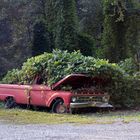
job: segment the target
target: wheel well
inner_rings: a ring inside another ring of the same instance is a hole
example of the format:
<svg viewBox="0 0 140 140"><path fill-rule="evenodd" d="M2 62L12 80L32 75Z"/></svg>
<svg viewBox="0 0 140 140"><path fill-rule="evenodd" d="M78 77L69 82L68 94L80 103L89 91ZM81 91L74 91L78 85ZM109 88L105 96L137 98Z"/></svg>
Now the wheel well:
<svg viewBox="0 0 140 140"><path fill-rule="evenodd" d="M13 98L14 100L14 97L13 96L9 96L7 97L6 97L4 101L6 101L8 99Z"/></svg>
<svg viewBox="0 0 140 140"><path fill-rule="evenodd" d="M50 107L51 109L53 105L57 100L62 100L64 103L64 100L62 98L58 97L56 98L51 102Z"/></svg>

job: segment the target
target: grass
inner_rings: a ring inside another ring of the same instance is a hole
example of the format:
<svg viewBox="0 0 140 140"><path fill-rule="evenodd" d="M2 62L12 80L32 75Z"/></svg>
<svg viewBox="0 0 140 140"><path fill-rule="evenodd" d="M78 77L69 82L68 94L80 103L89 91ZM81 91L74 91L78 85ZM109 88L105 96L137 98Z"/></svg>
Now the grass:
<svg viewBox="0 0 140 140"><path fill-rule="evenodd" d="M90 117L88 120L88 117L83 115L78 115L62 114L55 114L44 112L35 111L19 109L14 109L10 110L0 109L0 120L3 120L9 123L9 122L14 123L18 123L35 124L43 124L41 123L49 124L53 124L70 123L91 123L89 122L93 121Z"/></svg>
<svg viewBox="0 0 140 140"><path fill-rule="evenodd" d="M3 121L8 123L27 124L58 124L67 123L86 124L107 124L116 122L120 121L126 123L128 123L132 121L139 122L140 122L140 112L132 111L123 111L111 112L97 113L79 114L74 115L68 114L55 114L44 112L27 110L19 109L11 109L11 110L0 108L0 121Z"/></svg>

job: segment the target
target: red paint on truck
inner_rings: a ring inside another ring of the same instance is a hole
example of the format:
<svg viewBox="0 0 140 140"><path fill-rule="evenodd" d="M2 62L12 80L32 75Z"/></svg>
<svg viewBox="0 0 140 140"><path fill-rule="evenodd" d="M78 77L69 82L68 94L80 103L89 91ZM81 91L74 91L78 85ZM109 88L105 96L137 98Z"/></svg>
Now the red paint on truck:
<svg viewBox="0 0 140 140"><path fill-rule="evenodd" d="M102 91L96 91L96 90L92 93L73 93L72 90L66 91L62 90L61 87L69 85L70 86L74 89L80 88L88 84L96 82L98 78L94 78L81 74L73 74L65 77L61 80L51 86L33 84L35 85L24 85L4 84L0 84L0 101L2 101L6 102L8 98L12 98L16 103L17 104L23 104L28 105L39 106L50 107L55 108L55 112L59 113L58 110L63 112L64 111L68 111L72 108L79 108L95 106L100 107L104 107L103 104L106 107L111 107L111 104L110 106L106 100L106 104L102 99L106 96L104 92ZM96 99L101 98L101 100L100 101L96 100L94 102L94 98ZM61 103L55 103L59 101Z"/></svg>

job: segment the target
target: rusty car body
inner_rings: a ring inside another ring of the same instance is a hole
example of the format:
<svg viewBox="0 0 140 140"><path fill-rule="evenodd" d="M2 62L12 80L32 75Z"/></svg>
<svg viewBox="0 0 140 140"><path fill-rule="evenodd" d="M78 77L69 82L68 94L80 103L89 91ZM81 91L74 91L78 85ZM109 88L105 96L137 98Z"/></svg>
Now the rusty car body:
<svg viewBox="0 0 140 140"><path fill-rule="evenodd" d="M3 101L5 104L5 108L11 108L15 106L16 104L20 104L36 106L42 106L46 107L51 108L52 111L56 113L62 113L69 112L73 109L77 108L96 107L111 107L113 106L108 103L109 101L109 95L105 92L96 88L96 84L100 83L100 80L97 78L88 76L84 74L72 74L63 78L59 81L51 86L34 84L32 85L4 84L0 84L0 101Z"/></svg>

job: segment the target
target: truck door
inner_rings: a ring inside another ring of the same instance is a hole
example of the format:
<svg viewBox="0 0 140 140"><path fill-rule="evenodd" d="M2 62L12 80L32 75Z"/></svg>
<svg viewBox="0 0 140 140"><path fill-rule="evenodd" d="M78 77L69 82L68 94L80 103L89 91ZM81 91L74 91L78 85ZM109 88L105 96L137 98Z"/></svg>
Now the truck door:
<svg viewBox="0 0 140 140"><path fill-rule="evenodd" d="M30 104L33 105L42 106L46 106L46 97L47 91L44 86L37 86L31 90L30 93L30 97L28 97L30 101Z"/></svg>

